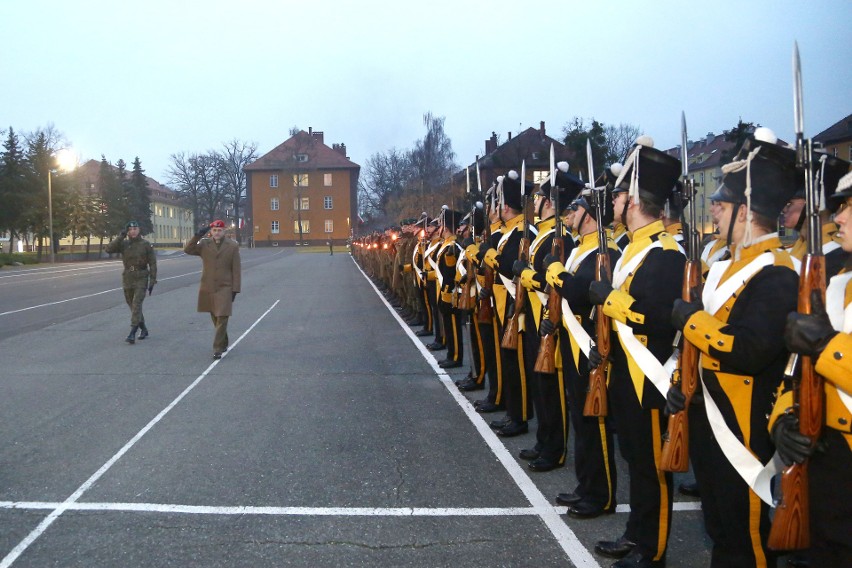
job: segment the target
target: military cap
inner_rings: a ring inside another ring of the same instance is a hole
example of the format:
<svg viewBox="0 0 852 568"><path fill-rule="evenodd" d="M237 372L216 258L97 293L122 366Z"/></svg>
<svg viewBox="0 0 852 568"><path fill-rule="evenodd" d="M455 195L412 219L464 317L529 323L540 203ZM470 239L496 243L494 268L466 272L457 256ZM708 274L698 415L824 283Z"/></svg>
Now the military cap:
<svg viewBox="0 0 852 568"><path fill-rule="evenodd" d="M777 144L777 138L771 130L761 127L745 141L735 161L722 167L723 176L722 183L717 190L710 196L711 200L741 204L748 204L751 210L767 217L776 217L795 193L797 183L796 150ZM746 196L746 187L752 188L750 198Z"/></svg>
<svg viewBox="0 0 852 568"><path fill-rule="evenodd" d="M615 182L615 194L626 189L632 197L641 189L650 200L662 207L672 192L676 181L681 173L681 164L680 160L655 148L653 139L648 136L640 136L635 142ZM629 181L626 188L620 187L623 181Z"/></svg>
<svg viewBox="0 0 852 568"><path fill-rule="evenodd" d="M498 192L502 197L502 202L516 210L524 210L524 197L530 195L534 185L530 182L524 180L524 191L522 196L520 175L514 170L510 170L506 176L503 176L502 182L498 186Z"/></svg>
<svg viewBox="0 0 852 568"><path fill-rule="evenodd" d="M214 221L210 223L210 227L213 228L225 228L225 224L224 221L220 220L214 220Z"/></svg>
<svg viewBox="0 0 852 568"><path fill-rule="evenodd" d="M573 200L578 196L585 186L584 182L577 176L568 171L568 163L563 161L557 164L557 168L555 173L556 183L559 193L560 209L566 210ZM551 199L552 191L552 185L550 176L546 179L535 193Z"/></svg>
<svg viewBox="0 0 852 568"><path fill-rule="evenodd" d="M128 221L125 228L128 229L134 227L139 228L140 226L138 222L133 220L129 221Z"/></svg>
<svg viewBox="0 0 852 568"><path fill-rule="evenodd" d="M852 197L852 172L849 172L842 177L838 182L836 188L829 198L829 205L832 211L836 211L839 207L847 198Z"/></svg>

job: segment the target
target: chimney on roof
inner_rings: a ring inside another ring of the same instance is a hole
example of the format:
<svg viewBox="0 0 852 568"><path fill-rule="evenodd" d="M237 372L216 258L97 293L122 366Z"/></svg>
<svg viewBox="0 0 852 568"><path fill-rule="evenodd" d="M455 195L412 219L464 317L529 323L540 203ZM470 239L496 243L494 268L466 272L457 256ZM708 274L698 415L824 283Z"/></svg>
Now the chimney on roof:
<svg viewBox="0 0 852 568"><path fill-rule="evenodd" d="M318 131L314 132L310 126L309 129L309 134L316 140L323 145L324 141L324 134L322 131Z"/></svg>
<svg viewBox="0 0 852 568"><path fill-rule="evenodd" d="M511 141L512 137L512 134L510 130L507 134L507 141Z"/></svg>
<svg viewBox="0 0 852 568"><path fill-rule="evenodd" d="M341 144L334 143L332 149L334 150L341 154L342 156L347 157L346 154L346 149L345 144L341 143Z"/></svg>
<svg viewBox="0 0 852 568"><path fill-rule="evenodd" d="M497 146L497 137L496 132L492 131L491 138L485 141L485 153L486 155L496 150Z"/></svg>
<svg viewBox="0 0 852 568"><path fill-rule="evenodd" d="M708 145L713 142L713 141L715 138L715 136L713 132L708 132L707 137L706 135L705 143Z"/></svg>
<svg viewBox="0 0 852 568"><path fill-rule="evenodd" d="M540 121L540 134L543 138L546 134L545 125L545 121Z"/></svg>

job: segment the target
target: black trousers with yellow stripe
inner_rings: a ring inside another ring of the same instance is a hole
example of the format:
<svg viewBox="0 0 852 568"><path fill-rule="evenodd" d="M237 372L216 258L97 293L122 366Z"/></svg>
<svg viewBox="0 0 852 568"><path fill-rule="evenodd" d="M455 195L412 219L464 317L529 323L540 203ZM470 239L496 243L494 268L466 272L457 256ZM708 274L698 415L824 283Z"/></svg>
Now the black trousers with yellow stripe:
<svg viewBox="0 0 852 568"><path fill-rule="evenodd" d="M433 333L433 317L432 308L428 300L428 296L427 285L418 285L419 294L418 295L418 304L424 319L424 330L428 333Z"/></svg>
<svg viewBox="0 0 852 568"><path fill-rule="evenodd" d="M488 377L488 393L486 397L488 401L498 405L504 405L504 392L502 380L503 373L500 343L503 331L495 312L491 319L490 323L478 322L484 357L486 373ZM474 317L478 317L477 313Z"/></svg>
<svg viewBox="0 0 852 568"><path fill-rule="evenodd" d="M541 343L541 339L531 318L527 318L524 339L526 375L535 414L537 418L536 447L543 459L563 464L566 456L567 417L565 411L565 398L561 374L546 374L535 372L535 363Z"/></svg>
<svg viewBox="0 0 852 568"><path fill-rule="evenodd" d="M630 490L630 511L624 536L637 544L634 551L657 560L664 559L671 525L672 499L672 473L660 471L663 434L666 430L667 420L663 412L665 400L646 377L644 386L646 399L657 399L653 405L646 402L647 409L640 403L623 355L614 361L608 388L610 406L619 441L619 449L628 466Z"/></svg>
<svg viewBox="0 0 852 568"><path fill-rule="evenodd" d="M852 484L849 480L849 473L852 469L852 451L842 432L826 427L819 444L820 450L811 455L809 469L811 540L810 558L812 566L852 566L852 494Z"/></svg>
<svg viewBox="0 0 852 568"><path fill-rule="evenodd" d="M465 311L463 315L468 325L468 332L472 358L471 360L470 375L477 385L482 384L486 375L486 366L482 332L478 318L478 314L476 310Z"/></svg>
<svg viewBox="0 0 852 568"><path fill-rule="evenodd" d="M464 349L463 337L462 320L465 316L463 312L451 306L453 305L439 300L439 310L441 314L447 349L446 360L454 362L462 362Z"/></svg>
<svg viewBox="0 0 852 568"><path fill-rule="evenodd" d="M725 456L710 428L704 404L692 404L689 409L689 453L700 491L705 528L713 543L711 558L711 567L776 567L777 556L765 546L771 526L768 506L750 489ZM766 464L771 456L758 456ZM769 436L765 432L753 432L754 435Z"/></svg>
<svg viewBox="0 0 852 568"><path fill-rule="evenodd" d="M528 390L526 371L526 366L524 362L524 349L525 339L523 334L519 332L517 350L512 349L500 348L502 360L502 379L507 414L511 420L517 423L526 422L533 417L532 399Z"/></svg>
<svg viewBox="0 0 852 568"><path fill-rule="evenodd" d="M616 505L617 478L615 464L615 447L613 443L612 412L606 417L585 417L583 413L588 385L587 359L581 350L578 363L582 373L575 364L567 329L560 328L559 348L562 359L564 380L567 393L568 413L574 432L574 450L573 454L578 485L574 492L585 500L603 508L610 508Z"/></svg>
<svg viewBox="0 0 852 568"><path fill-rule="evenodd" d="M434 336L434 343L445 343L445 337L443 327L443 321L438 308L438 289L436 281L427 281L426 288L426 298L430 307L430 311L432 315L432 319Z"/></svg>

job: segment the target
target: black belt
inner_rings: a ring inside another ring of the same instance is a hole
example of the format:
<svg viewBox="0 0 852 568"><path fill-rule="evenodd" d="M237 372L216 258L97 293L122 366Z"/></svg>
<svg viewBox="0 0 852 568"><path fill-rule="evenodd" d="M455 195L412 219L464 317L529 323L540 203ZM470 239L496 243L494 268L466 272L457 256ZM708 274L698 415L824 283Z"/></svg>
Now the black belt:
<svg viewBox="0 0 852 568"><path fill-rule="evenodd" d="M141 271L149 269L147 267L147 266L138 267L136 266L131 266L126 268L127 271Z"/></svg>

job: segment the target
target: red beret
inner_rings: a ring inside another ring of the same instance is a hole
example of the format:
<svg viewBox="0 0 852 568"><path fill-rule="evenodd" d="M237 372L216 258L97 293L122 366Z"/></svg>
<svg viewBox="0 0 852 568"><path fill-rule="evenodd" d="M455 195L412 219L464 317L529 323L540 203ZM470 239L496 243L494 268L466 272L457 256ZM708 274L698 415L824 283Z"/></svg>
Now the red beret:
<svg viewBox="0 0 852 568"><path fill-rule="evenodd" d="M225 225L224 221L220 220L214 220L210 225L211 228L223 228L226 226Z"/></svg>

